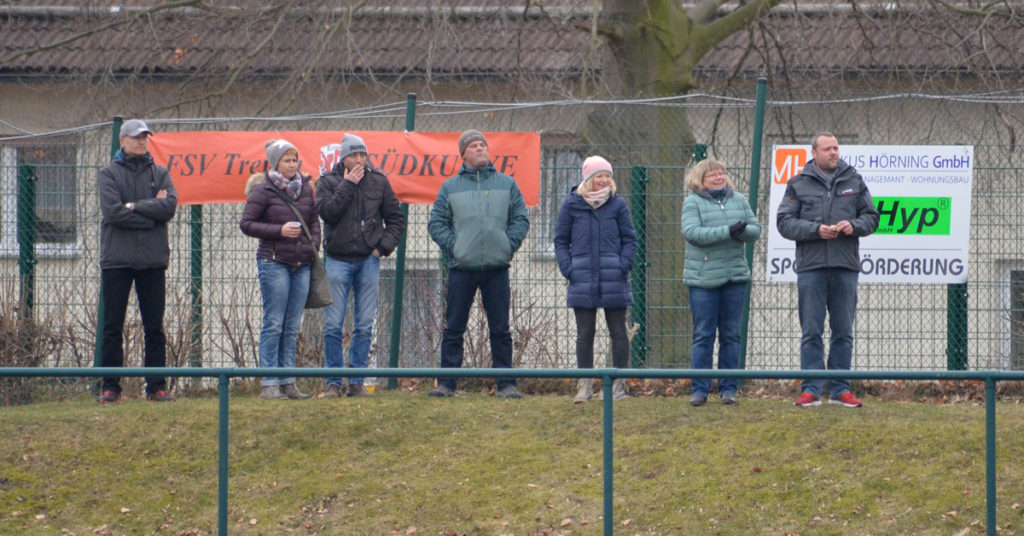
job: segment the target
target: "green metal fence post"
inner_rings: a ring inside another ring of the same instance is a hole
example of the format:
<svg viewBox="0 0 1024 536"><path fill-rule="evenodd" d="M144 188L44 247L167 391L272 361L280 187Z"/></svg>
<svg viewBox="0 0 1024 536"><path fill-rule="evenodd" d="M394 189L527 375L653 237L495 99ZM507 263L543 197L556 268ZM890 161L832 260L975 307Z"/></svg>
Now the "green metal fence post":
<svg viewBox="0 0 1024 536"><path fill-rule="evenodd" d="M103 297L105 290L101 279L98 298L97 320L94 350L94 366L101 366L102 335L105 313L105 309L103 303ZM111 141L110 158L113 159L120 148L119 135L120 128L123 122L123 116L114 116L112 122ZM97 381L94 387L98 393L100 381Z"/></svg>
<svg viewBox="0 0 1024 536"><path fill-rule="evenodd" d="M613 434L613 405L612 384L613 380L610 375L603 375L602 380L603 404L603 473L604 481L603 514L603 535L608 536L613 536L614 532L613 511L613 475L614 471L613 464L613 451L614 447Z"/></svg>
<svg viewBox="0 0 1024 536"><path fill-rule="evenodd" d="M631 318L637 330L631 339L631 368L639 368L645 366L648 359L649 347L647 337L647 308L646 304L647 284L646 236L647 232L647 185L649 181L646 168L642 166L634 166L631 173L630 192L631 210L636 236L637 246L631 278L631 284L634 302L631 308Z"/></svg>
<svg viewBox="0 0 1024 536"><path fill-rule="evenodd" d="M20 165L18 169L17 220L17 237L19 245L19 304L23 318L27 319L31 318L34 307L35 271L37 260L35 252L37 237L36 198L37 174L34 166Z"/></svg>
<svg viewBox="0 0 1024 536"><path fill-rule="evenodd" d="M967 346L968 330L967 317L968 313L967 298L967 284L947 284L947 370L967 370Z"/></svg>
<svg viewBox="0 0 1024 536"><path fill-rule="evenodd" d="M995 379L991 377L985 377L985 410L986 432L986 535L995 536L997 527L996 514L996 420L995 405L996 401L995 392Z"/></svg>
<svg viewBox="0 0 1024 536"><path fill-rule="evenodd" d="M766 96L766 79L762 77L757 80L754 128L753 134L748 197L748 202L756 217L757 212L762 150L762 143ZM740 330L741 343L738 368L744 369L746 360L751 288L753 281L747 284ZM753 274L753 265L754 243L745 245L747 264Z"/></svg>
<svg viewBox="0 0 1024 536"><path fill-rule="evenodd" d="M201 205L192 205L190 213L190 272L191 314L190 323L191 333L189 351L189 366L196 367L202 367L203 288L203 224L202 219L203 213Z"/></svg>
<svg viewBox="0 0 1024 536"><path fill-rule="evenodd" d="M218 536L227 536L228 516L228 444L229 438L228 434L229 428L229 375L220 373L218 384L219 397L218 446Z"/></svg>
<svg viewBox="0 0 1024 536"><path fill-rule="evenodd" d="M400 351L404 288L404 278L406 254L407 232L403 232L396 250L394 293L392 316L391 343L389 361L389 368L398 368ZM417 94L410 92L407 96L406 119L405 131L410 132L414 131L415 125L415 111ZM408 222L408 203L401 203L400 208L406 222ZM397 385L397 378L389 377L387 385L388 389L395 389Z"/></svg>

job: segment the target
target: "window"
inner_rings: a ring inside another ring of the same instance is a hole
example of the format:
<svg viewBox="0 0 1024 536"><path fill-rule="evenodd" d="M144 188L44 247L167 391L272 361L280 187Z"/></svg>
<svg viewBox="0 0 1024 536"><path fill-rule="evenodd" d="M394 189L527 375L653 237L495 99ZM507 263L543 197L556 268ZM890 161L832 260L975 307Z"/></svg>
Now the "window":
<svg viewBox="0 0 1024 536"><path fill-rule="evenodd" d="M34 184L35 209L36 253L42 257L59 257L75 255L82 240L81 231L82 201L77 180L76 147L68 145L6 147L0 150L0 252L4 255L18 255L18 202L27 195L33 195L32 191L20 191L23 184Z"/></svg>
<svg viewBox="0 0 1024 536"><path fill-rule="evenodd" d="M540 197L538 205L531 210L531 227L530 234L533 244L533 254L542 258L554 259L554 249L553 242L560 205L570 191L581 179L582 158L577 151L561 149L545 149L542 154Z"/></svg>

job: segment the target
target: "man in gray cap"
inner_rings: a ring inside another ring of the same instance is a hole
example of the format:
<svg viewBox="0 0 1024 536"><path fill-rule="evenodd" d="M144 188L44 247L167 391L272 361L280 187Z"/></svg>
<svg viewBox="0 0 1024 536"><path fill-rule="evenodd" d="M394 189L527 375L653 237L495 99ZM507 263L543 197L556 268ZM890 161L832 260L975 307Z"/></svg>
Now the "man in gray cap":
<svg viewBox="0 0 1024 536"><path fill-rule="evenodd" d="M325 269L330 282L333 300L324 310L324 338L325 368L340 368L345 366L343 342L346 309L349 293L353 292L353 330L349 351L348 368L367 368L379 292L380 257L389 255L397 246L405 227L405 216L386 176L370 166L364 139L347 133L342 139L338 165L317 180L316 206L318 214L324 222ZM362 378L350 377L346 391L348 396L369 396ZM327 378L326 398L341 397L344 393L341 377Z"/></svg>
<svg viewBox="0 0 1024 536"><path fill-rule="evenodd" d="M530 225L524 199L514 179L498 172L489 159L489 148L486 137L478 130L467 130L459 137L458 146L464 163L458 174L443 182L431 211L428 226L429 235L449 257L449 267L445 325L441 347L441 367L446 368L460 368L463 362L464 336L471 307L479 288L488 325L493 368L512 368L512 342L509 324L510 294L509 266L513 256L524 240ZM514 378L498 378L496 382L496 395L501 398L521 398ZM451 397L456 389L456 378L438 378L437 387L428 394L437 397Z"/></svg>
<svg viewBox="0 0 1024 536"><path fill-rule="evenodd" d="M103 317L100 365L104 367L120 367L124 365L123 344L123 329L130 292L134 284L144 331L144 367L164 367L166 363L166 339L163 329L163 318L165 306L165 273L169 263L169 245L167 223L176 213L177 194L167 169L154 163L148 151L148 140L152 132L142 120L132 119L121 125L119 136L121 148L110 163L99 172L98 187L102 217L100 243L100 258ZM149 401L163 402L175 400L168 392L165 377L146 377L146 396ZM118 377L104 377L98 403L120 402L121 390Z"/></svg>

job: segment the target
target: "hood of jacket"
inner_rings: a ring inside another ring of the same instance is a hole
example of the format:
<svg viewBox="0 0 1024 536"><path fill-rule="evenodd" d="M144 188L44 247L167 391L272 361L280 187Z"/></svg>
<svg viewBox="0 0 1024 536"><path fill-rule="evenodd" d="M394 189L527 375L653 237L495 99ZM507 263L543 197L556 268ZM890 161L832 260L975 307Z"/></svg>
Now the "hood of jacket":
<svg viewBox="0 0 1024 536"><path fill-rule="evenodd" d="M264 182L267 178L263 172L258 173L252 174L246 182L244 189L244 194L247 198L254 188Z"/></svg>

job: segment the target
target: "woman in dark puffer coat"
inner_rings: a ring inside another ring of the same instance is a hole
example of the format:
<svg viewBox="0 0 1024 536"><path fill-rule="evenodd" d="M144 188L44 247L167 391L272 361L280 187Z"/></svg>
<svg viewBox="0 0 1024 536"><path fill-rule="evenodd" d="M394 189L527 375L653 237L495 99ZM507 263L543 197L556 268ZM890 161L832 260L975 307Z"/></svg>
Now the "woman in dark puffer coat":
<svg viewBox="0 0 1024 536"><path fill-rule="evenodd" d="M272 140L266 144L269 172L254 174L246 184L247 201L240 224L243 233L260 239L257 251L258 273L264 313L259 345L259 367L264 368L295 368L297 342L310 283L310 267L321 241L321 229L314 203L314 193L309 177L300 173L297 149L286 140ZM260 397L264 399L303 399L311 397L297 390L294 377L263 377ZM289 203L296 204L312 235L313 243L308 239Z"/></svg>
<svg viewBox="0 0 1024 536"><path fill-rule="evenodd" d="M633 303L629 277L636 249L636 237L628 207L624 199L617 195L610 162L599 156L591 156L584 161L582 168L582 181L563 202L560 208L554 242L560 271L569 281L567 305L573 308L577 326L576 356L578 368L594 368L593 348L597 308L603 308L611 340L613 364L616 368L628 368L629 344L625 321L627 307ZM582 403L593 397L593 378L579 379L575 403ZM627 397L623 379L613 381L613 401Z"/></svg>

